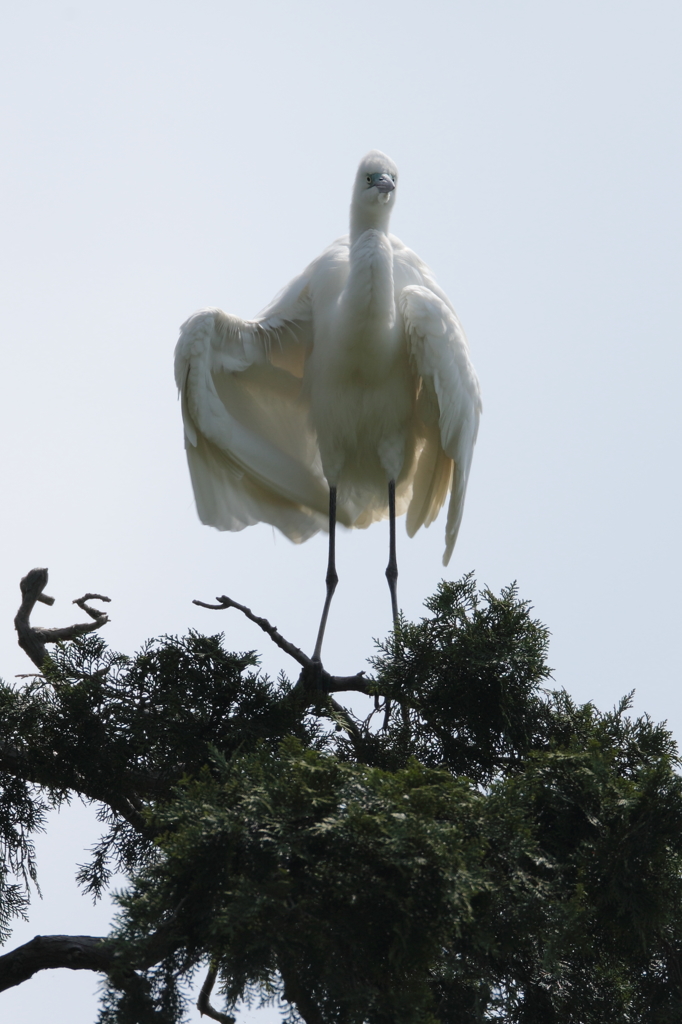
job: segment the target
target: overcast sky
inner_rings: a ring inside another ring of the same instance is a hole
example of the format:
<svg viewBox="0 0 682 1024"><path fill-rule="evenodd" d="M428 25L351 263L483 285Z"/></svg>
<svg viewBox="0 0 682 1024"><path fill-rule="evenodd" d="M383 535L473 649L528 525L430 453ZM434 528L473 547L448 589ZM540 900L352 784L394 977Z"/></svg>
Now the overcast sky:
<svg viewBox="0 0 682 1024"><path fill-rule="evenodd" d="M604 709L635 688L635 706L682 733L680 678L680 240L682 8L676 0L422 0L418 3L129 0L3 3L0 40L2 164L1 237L3 567L0 591L0 669L6 679L31 667L16 646L12 627L20 577L35 565L48 565L55 608L40 610L40 623L62 625L75 619L70 600L92 589L112 597L108 642L130 653L149 636L195 629L224 632L230 649L259 649L267 672L297 669L238 614L197 610L190 600L227 593L273 621L292 642L311 650L324 591L325 537L297 548L265 526L223 535L197 522L185 461L171 361L179 323L203 305L250 317L332 240L344 233L357 161L370 147L384 149L399 166L401 180L392 229L429 264L463 320L483 390L484 412L461 533L446 578L471 570L494 590L514 580L551 631L556 684ZM390 625L384 525L339 537L339 585L327 633L325 664L334 673L358 672ZM105 932L110 913L75 895L74 864L98 834L91 812L74 807L39 845L44 900L7 948L42 932ZM28 1024L91 1024L95 1018L95 978L87 973L47 972L0 999L0 1017ZM442 576L443 518L410 542L399 528L400 604L414 618Z"/></svg>

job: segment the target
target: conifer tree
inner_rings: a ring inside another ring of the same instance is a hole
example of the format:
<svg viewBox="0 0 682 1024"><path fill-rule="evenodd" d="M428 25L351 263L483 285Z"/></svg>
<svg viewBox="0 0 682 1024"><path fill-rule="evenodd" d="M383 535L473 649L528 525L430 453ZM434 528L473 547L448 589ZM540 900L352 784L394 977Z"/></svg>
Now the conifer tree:
<svg viewBox="0 0 682 1024"><path fill-rule="evenodd" d="M241 608L302 665L298 682L264 676L253 653L228 653L219 636L160 637L131 657L109 651L97 630L107 618L83 598L80 603L93 622L49 633L32 628L29 617L48 580L34 571L23 582L24 599L17 620L20 642L40 671L20 685L0 686L0 929L8 940L13 917L25 911L36 867L31 838L49 810L75 794L97 805L106 830L79 876L84 891L100 896L116 869L129 879L118 899L120 912L109 936L43 936L0 957L0 992L44 969L68 966L97 971L107 979L98 1024L180 1024L192 982L203 971L200 1010L214 1020L230 1021L245 998L280 999L292 1020L312 1024L471 1024L493 1020L522 1024L671 1024L682 1019L682 798L676 746L665 726L628 715L629 698L606 714L553 688L546 660L549 633L511 586L498 595L477 589L473 577L441 584L420 623L402 622L373 659L371 675L334 678L245 608ZM372 696L374 711L360 721L339 700L349 690Z"/></svg>

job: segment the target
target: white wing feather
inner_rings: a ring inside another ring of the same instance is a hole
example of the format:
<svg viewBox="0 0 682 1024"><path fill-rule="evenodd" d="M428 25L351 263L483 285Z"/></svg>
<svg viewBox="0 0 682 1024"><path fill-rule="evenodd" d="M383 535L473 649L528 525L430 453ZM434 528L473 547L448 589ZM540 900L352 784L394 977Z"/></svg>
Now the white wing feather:
<svg viewBox="0 0 682 1024"><path fill-rule="evenodd" d="M307 272L292 282L257 320L245 321L215 309L200 311L183 323L175 355L176 381L181 392L187 454L200 521L224 530L239 530L258 521L271 523L296 542L305 540L327 524L328 494L301 390L301 378L308 342L307 321L310 316L305 290Z"/></svg>
<svg viewBox="0 0 682 1024"><path fill-rule="evenodd" d="M402 289L399 302L411 355L422 382L424 395L420 397L424 406L435 406L441 450L452 462L452 482L446 529L446 546L442 564L448 564L461 522L464 500L481 410L480 389L469 356L468 344L462 328L448 301L436 292L430 279L429 286L409 285ZM425 513L408 514L408 532L413 532L424 521L426 526L441 503L424 501ZM445 466L433 455L434 468L431 487L444 496ZM421 266L417 268L423 281L427 268L418 261ZM421 464L421 458L414 485L416 493ZM428 414L425 418L428 445Z"/></svg>

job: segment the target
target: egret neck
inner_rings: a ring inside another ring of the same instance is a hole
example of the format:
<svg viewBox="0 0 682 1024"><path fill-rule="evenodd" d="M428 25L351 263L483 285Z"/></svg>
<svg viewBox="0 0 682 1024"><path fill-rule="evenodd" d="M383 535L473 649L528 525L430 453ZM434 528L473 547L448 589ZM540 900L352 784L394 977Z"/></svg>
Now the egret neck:
<svg viewBox="0 0 682 1024"><path fill-rule="evenodd" d="M371 229L387 235L390 218L394 203L395 187L391 181L388 189L389 181L383 182L366 189L362 177L356 184L351 205L350 228L350 242L351 248L364 232ZM382 176L388 180L388 175ZM382 184L386 190L382 190Z"/></svg>
<svg viewBox="0 0 682 1024"><path fill-rule="evenodd" d="M393 248L388 235L389 219L395 199L396 168L384 155L377 152L369 155L358 170L353 191L350 215L349 273L339 304L341 335L339 339L353 376L368 383L387 372L399 341L399 333L396 329L396 314L393 272Z"/></svg>
<svg viewBox="0 0 682 1024"><path fill-rule="evenodd" d="M385 359L398 341L393 273L393 251L388 235L373 228L364 232L350 248L349 275L340 300L340 349L344 354L347 369L365 379L386 372Z"/></svg>

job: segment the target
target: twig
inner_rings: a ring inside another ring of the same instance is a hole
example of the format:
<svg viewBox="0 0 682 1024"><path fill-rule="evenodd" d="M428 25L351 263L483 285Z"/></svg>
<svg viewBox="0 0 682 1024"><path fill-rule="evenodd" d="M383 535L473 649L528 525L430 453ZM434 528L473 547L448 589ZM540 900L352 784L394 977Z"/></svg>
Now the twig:
<svg viewBox="0 0 682 1024"><path fill-rule="evenodd" d="M86 593L83 597L73 600L73 603L77 605L93 619L97 621L103 617L107 618L105 613L98 609L91 607L85 603L90 600L98 600L110 603L111 599L103 595L92 593Z"/></svg>
<svg viewBox="0 0 682 1024"><path fill-rule="evenodd" d="M216 598L219 604L208 604L198 600L193 600L194 604L210 609L217 610L235 608L256 624L271 637L274 643L287 653L302 666L307 667L312 666L312 660L299 648L285 639L273 625L266 619L256 615L247 607L224 595Z"/></svg>
<svg viewBox="0 0 682 1024"><path fill-rule="evenodd" d="M217 976L217 968L212 964L209 970L206 978L202 986L197 1003L197 1008L202 1016L205 1015L223 1024L236 1024L236 1018L216 1010L210 1003L210 995L214 986Z"/></svg>
<svg viewBox="0 0 682 1024"><path fill-rule="evenodd" d="M36 602L54 605L54 599L42 593L48 581L48 570L44 568L37 568L30 571L21 581L22 601L14 621L18 636L18 643L35 665L41 670L47 655L46 644L69 639L92 632L109 622L109 617L103 612L86 604L87 601L95 599L110 602L109 598L103 595L89 593L73 601L95 621L88 623L82 623L60 628L33 627L29 620Z"/></svg>

